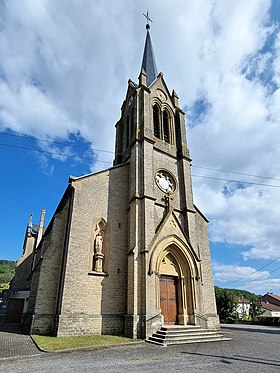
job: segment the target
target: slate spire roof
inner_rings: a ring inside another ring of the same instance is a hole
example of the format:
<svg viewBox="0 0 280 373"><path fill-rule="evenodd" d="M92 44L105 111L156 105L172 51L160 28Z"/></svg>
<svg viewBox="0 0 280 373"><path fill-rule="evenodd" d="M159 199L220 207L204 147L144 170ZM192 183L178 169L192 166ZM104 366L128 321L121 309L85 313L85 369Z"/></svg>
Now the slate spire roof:
<svg viewBox="0 0 280 373"><path fill-rule="evenodd" d="M156 78L158 74L155 59L152 43L149 31L150 27L149 23L147 21L146 28L147 32L142 63L141 70L144 69L145 72L147 76L147 85L149 86Z"/></svg>

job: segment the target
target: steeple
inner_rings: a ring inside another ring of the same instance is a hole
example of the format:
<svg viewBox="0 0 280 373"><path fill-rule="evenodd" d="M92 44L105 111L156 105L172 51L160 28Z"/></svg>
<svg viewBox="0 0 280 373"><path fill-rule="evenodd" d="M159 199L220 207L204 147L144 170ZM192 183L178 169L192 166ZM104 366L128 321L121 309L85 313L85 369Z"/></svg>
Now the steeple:
<svg viewBox="0 0 280 373"><path fill-rule="evenodd" d="M150 29L149 21L153 22L152 21L149 17L148 12L147 10L147 14L142 14L145 16L147 20L146 29L147 31L145 44L141 70L144 69L145 72L147 76L147 84L148 86L156 79L157 75L157 70L152 43L149 31Z"/></svg>
<svg viewBox="0 0 280 373"><path fill-rule="evenodd" d="M28 234L31 234L33 230L32 216L32 212L30 215L30 216L27 226L27 230Z"/></svg>

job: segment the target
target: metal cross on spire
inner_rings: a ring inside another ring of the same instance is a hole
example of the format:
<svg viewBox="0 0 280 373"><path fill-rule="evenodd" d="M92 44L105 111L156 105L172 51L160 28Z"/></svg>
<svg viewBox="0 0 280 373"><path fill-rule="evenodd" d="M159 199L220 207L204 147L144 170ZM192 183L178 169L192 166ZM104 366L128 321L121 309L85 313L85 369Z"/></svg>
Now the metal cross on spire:
<svg viewBox="0 0 280 373"><path fill-rule="evenodd" d="M147 9L147 14L142 13L144 14L142 15L146 18L147 22L146 27L147 30L151 28L150 27L149 22L153 22L149 16L148 11Z"/></svg>

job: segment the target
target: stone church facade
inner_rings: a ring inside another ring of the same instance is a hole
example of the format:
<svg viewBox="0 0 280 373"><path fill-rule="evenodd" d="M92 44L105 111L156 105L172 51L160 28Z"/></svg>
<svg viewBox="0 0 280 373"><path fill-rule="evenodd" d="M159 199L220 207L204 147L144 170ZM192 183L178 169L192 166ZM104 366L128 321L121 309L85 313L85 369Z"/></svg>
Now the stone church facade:
<svg viewBox="0 0 280 373"><path fill-rule="evenodd" d="M219 325L216 309L208 235L208 221L194 204L190 169L191 161L186 141L185 118L175 91L169 92L162 73L157 72L148 24L147 33L141 70L137 84L129 80L126 96L121 109L121 117L116 126L115 158L113 167L100 172L79 177L71 177L67 188L48 226L42 230L43 216L39 228L27 231L24 252L19 262L17 273L11 285L10 298L20 289L28 291L28 299L23 319L33 333L58 335L105 334L124 334L133 338L145 338L151 335L163 325L199 325L209 329L217 329Z"/></svg>

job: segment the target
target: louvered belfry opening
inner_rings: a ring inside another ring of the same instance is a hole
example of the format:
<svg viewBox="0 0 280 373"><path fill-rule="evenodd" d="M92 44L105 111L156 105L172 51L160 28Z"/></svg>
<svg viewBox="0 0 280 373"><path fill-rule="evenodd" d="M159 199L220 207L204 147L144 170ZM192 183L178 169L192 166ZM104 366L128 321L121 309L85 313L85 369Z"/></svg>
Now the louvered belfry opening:
<svg viewBox="0 0 280 373"><path fill-rule="evenodd" d="M159 105L154 105L153 110L153 116L154 132L154 136L159 139L161 138L160 123L160 110L158 106Z"/></svg>
<svg viewBox="0 0 280 373"><path fill-rule="evenodd" d="M170 135L169 120L169 116L167 111L165 110L164 109L162 117L163 119L163 140L168 143L170 143Z"/></svg>

